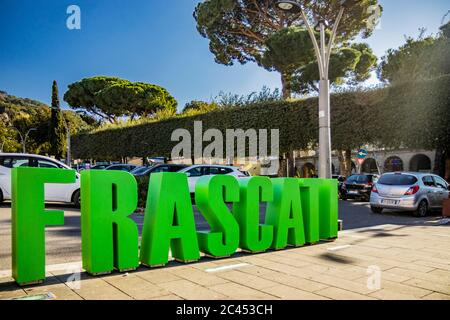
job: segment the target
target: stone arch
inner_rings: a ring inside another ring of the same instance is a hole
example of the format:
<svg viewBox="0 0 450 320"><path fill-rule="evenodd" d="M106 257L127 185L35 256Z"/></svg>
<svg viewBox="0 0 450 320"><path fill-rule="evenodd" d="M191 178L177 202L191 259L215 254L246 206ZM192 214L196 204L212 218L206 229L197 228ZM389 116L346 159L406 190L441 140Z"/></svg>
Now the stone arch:
<svg viewBox="0 0 450 320"><path fill-rule="evenodd" d="M403 161L400 157L396 156L391 156L385 160L384 167L384 172L395 172L404 171L404 166Z"/></svg>
<svg viewBox="0 0 450 320"><path fill-rule="evenodd" d="M362 173L366 173L377 174L379 173L378 167L375 159L373 158L366 158L361 167Z"/></svg>
<svg viewBox="0 0 450 320"><path fill-rule="evenodd" d="M305 178L311 178L315 176L316 174L316 169L314 165L312 163L308 162L309 163L305 163L302 167L302 177Z"/></svg>
<svg viewBox="0 0 450 320"><path fill-rule="evenodd" d="M409 170L413 172L431 172L432 170L432 166L431 159L427 156L423 154L416 154L416 155L412 157L409 163Z"/></svg>

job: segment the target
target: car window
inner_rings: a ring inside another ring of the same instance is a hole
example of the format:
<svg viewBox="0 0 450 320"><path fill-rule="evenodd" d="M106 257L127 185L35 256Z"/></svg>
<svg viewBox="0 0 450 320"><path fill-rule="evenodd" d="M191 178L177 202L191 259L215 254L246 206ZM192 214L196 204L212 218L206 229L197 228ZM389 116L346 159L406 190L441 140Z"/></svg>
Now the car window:
<svg viewBox="0 0 450 320"><path fill-rule="evenodd" d="M176 172L184 168L183 166L169 166L168 169L169 172Z"/></svg>
<svg viewBox="0 0 450 320"><path fill-rule="evenodd" d="M406 186L415 184L417 182L417 178L415 176L403 174L388 174L380 177L377 184L388 185Z"/></svg>
<svg viewBox="0 0 450 320"><path fill-rule="evenodd" d="M447 184L444 179L440 178L441 177L434 176L435 183L437 187L445 189L449 188L447 186Z"/></svg>
<svg viewBox="0 0 450 320"><path fill-rule="evenodd" d="M0 159L0 165L8 168L23 167L30 166L29 162L29 158L25 157L3 157L1 158Z"/></svg>
<svg viewBox="0 0 450 320"><path fill-rule="evenodd" d="M165 172L169 172L169 168L166 166L160 166L158 167L153 170L152 169L152 173Z"/></svg>
<svg viewBox="0 0 450 320"><path fill-rule="evenodd" d="M435 187L435 185L434 180L432 176L426 176L422 178L422 180L424 184L425 185L431 187Z"/></svg>
<svg viewBox="0 0 450 320"><path fill-rule="evenodd" d="M232 169L228 168L216 167L209 167L209 171L208 174L211 175L224 175L229 173L232 172Z"/></svg>
<svg viewBox="0 0 450 320"><path fill-rule="evenodd" d="M48 161L39 159L38 161L37 159L37 166L40 168L60 168L60 166L53 162Z"/></svg>
<svg viewBox="0 0 450 320"><path fill-rule="evenodd" d="M350 176L347 180L347 183L355 183L364 184L369 182L369 177L364 175L352 175L354 176Z"/></svg>
<svg viewBox="0 0 450 320"><path fill-rule="evenodd" d="M195 177L202 176L203 174L203 172L202 167L197 167L193 168L187 171L190 175L191 177Z"/></svg>

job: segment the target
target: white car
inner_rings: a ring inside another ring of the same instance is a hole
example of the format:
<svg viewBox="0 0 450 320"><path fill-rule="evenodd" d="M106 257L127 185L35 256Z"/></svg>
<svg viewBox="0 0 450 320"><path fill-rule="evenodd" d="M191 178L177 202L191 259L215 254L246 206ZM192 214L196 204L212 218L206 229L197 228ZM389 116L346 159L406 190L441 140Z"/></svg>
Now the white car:
<svg viewBox="0 0 450 320"><path fill-rule="evenodd" d="M71 168L64 164L54 159L48 157L28 154L0 153L0 203L11 198L11 169L17 167L26 167L55 168L71 170ZM80 203L80 175L76 172L76 182L71 184L45 184L45 201L52 202L61 202L74 204L75 206L79 207Z"/></svg>
<svg viewBox="0 0 450 320"><path fill-rule="evenodd" d="M191 194L195 192L195 186L200 177L204 176L213 175L231 175L237 178L245 178L251 176L248 172L240 170L239 168L235 167L219 165L194 165L189 167L187 167L177 172L182 173L186 173L188 176L188 180L189 190Z"/></svg>

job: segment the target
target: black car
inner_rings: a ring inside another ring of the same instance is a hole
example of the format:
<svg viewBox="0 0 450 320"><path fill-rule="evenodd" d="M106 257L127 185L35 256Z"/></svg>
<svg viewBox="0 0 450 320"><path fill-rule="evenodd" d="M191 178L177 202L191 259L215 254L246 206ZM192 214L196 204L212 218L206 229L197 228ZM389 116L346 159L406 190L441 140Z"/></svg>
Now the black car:
<svg viewBox="0 0 450 320"><path fill-rule="evenodd" d="M338 175L334 175L333 174L332 179L338 180L338 190L339 198L342 198L343 195L342 190L343 183L345 182L346 178L344 176Z"/></svg>
<svg viewBox="0 0 450 320"><path fill-rule="evenodd" d="M149 167L139 167L132 171L131 172L134 176L139 177L148 176L153 173L164 172L176 172L188 166L180 164L159 164L161 165L157 165Z"/></svg>
<svg viewBox="0 0 450 320"><path fill-rule="evenodd" d="M112 171L121 171L130 172L136 168L137 167L136 165L124 164L113 164L115 165L111 165L105 168L105 170Z"/></svg>
<svg viewBox="0 0 450 320"><path fill-rule="evenodd" d="M347 180L342 184L342 188L341 192L343 200L352 199L357 199L366 201L370 200L371 191L374 183L378 180L379 175L369 174L356 174L347 178Z"/></svg>

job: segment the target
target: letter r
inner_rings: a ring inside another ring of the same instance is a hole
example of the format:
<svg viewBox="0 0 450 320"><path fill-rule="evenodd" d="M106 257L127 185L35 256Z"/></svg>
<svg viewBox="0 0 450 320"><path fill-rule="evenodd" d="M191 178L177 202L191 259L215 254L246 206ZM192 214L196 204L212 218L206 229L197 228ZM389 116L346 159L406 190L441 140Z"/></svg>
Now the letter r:
<svg viewBox="0 0 450 320"><path fill-rule="evenodd" d="M138 250L138 229L136 223L129 217L135 210L137 206L137 181L129 172L97 170L86 170L81 172L81 215L82 237L82 253L83 267L88 273L93 274L109 273L115 268L121 271L133 270L139 266Z"/></svg>

